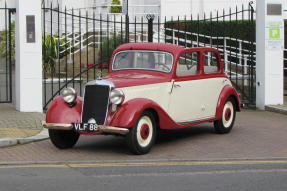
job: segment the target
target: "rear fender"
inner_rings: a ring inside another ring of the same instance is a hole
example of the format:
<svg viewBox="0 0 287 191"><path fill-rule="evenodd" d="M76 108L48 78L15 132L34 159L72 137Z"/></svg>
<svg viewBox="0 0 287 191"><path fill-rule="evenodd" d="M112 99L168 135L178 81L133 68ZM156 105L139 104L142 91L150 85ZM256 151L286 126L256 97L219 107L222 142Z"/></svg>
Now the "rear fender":
<svg viewBox="0 0 287 191"><path fill-rule="evenodd" d="M151 110L155 111L159 120L159 124L160 128L165 129L171 129L177 126L178 126L163 109L163 108L153 101L148 99L141 98L138 98L131 100L118 107L116 112L112 115L109 115L108 121L108 125L112 126L130 128L136 125L137 121L142 113L146 110Z"/></svg>
<svg viewBox="0 0 287 191"><path fill-rule="evenodd" d="M46 122L49 123L70 123L81 122L82 104L82 98L78 96L76 100L77 104L76 105L72 107L70 106L64 101L62 96L59 96L55 98L50 105L46 113Z"/></svg>
<svg viewBox="0 0 287 191"><path fill-rule="evenodd" d="M240 103L240 97L235 88L230 85L226 85L222 90L219 97L217 106L216 111L216 120L217 120L221 119L224 105L226 101L229 97L233 97L236 103L236 110L239 111L241 110Z"/></svg>

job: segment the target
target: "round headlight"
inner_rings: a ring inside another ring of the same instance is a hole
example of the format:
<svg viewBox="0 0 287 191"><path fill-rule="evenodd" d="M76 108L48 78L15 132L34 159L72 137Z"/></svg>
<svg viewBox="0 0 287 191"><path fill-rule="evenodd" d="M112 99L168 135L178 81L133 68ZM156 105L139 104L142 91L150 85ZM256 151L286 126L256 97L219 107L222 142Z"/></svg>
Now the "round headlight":
<svg viewBox="0 0 287 191"><path fill-rule="evenodd" d="M115 89L111 91L110 95L110 99L111 103L116 104L114 105L118 105L122 103L123 103L125 97L123 91L119 89Z"/></svg>
<svg viewBox="0 0 287 191"><path fill-rule="evenodd" d="M70 87L66 88L62 91L62 94L63 98L66 103L71 104L75 101L77 97L77 93L76 93L75 89L74 89Z"/></svg>

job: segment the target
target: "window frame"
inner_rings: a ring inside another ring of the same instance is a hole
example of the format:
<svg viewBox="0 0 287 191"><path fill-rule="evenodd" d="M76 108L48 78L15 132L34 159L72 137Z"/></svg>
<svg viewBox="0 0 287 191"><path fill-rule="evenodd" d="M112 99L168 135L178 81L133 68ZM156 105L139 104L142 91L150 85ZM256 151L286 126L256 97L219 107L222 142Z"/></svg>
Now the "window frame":
<svg viewBox="0 0 287 191"><path fill-rule="evenodd" d="M174 55L172 53L164 51L145 50L122 50L124 51L120 51L116 53L113 57L111 70L114 71L121 71L130 70L141 71L139 70L146 71L151 71L160 72L168 74L172 72L173 71L174 63ZM167 54L171 56L171 67L169 71L158 70L154 69L142 68L133 68L119 69L115 69L114 66L115 59L118 54L123 53L125 52L143 52L160 53Z"/></svg>
<svg viewBox="0 0 287 191"><path fill-rule="evenodd" d="M221 62L220 57L218 53L212 50L206 50L202 52L203 61L202 62L202 73L206 75L209 75L222 73ZM209 52L214 54L216 55L217 63L218 71L214 72L210 72L206 73L205 70L205 66L206 56L207 58L206 53L210 53Z"/></svg>
<svg viewBox="0 0 287 191"><path fill-rule="evenodd" d="M202 74L201 69L202 52L198 50L191 50L193 51L188 50L188 51L181 52L177 59L175 69L175 77L178 78L185 78L197 76ZM197 72L196 74L182 75L177 75L177 71L179 63L179 60L182 55L195 53L195 51L198 55L198 59Z"/></svg>

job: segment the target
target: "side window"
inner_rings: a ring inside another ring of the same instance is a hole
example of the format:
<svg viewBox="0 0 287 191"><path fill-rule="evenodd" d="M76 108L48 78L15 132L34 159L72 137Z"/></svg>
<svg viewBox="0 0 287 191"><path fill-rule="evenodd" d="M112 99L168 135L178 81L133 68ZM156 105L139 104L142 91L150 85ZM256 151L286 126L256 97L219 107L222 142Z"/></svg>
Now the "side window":
<svg viewBox="0 0 287 191"><path fill-rule="evenodd" d="M183 76L194 75L198 73L199 71L199 53L197 52L193 52L189 53L186 53L180 56L177 66L176 75L179 76Z"/></svg>
<svg viewBox="0 0 287 191"><path fill-rule="evenodd" d="M219 68L218 57L216 53L212 52L205 52L204 55L204 73L215 73L219 72Z"/></svg>

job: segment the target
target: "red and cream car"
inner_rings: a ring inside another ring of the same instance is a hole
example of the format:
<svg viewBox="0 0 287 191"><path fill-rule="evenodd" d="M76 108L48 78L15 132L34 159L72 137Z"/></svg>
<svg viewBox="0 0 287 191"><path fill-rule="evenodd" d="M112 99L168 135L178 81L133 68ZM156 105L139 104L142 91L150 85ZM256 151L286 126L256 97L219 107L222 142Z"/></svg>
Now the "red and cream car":
<svg viewBox="0 0 287 191"><path fill-rule="evenodd" d="M50 139L55 146L62 149L74 147L80 135L97 135L102 134L121 135L126 137L128 147L134 154L144 154L149 152L155 141L156 133L161 129L180 129L207 122L214 122L215 133L229 133L234 124L236 111L240 111L240 99L239 95L224 72L219 52L212 48L192 48L186 49L175 45L156 43L130 43L119 46L114 52L110 62L109 73L105 78L92 81L86 84L83 98L79 97L73 88L66 88L61 95L53 100L46 114L46 120L42 125L49 130Z"/></svg>

